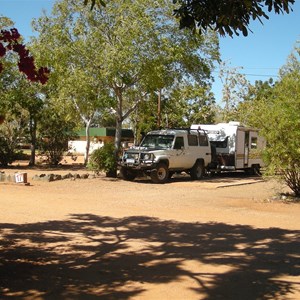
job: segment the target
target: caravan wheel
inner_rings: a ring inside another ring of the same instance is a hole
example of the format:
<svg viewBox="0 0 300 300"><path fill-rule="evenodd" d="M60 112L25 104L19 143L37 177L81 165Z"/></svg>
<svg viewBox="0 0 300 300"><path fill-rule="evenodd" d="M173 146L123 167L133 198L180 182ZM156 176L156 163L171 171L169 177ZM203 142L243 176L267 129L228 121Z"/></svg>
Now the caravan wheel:
<svg viewBox="0 0 300 300"><path fill-rule="evenodd" d="M253 173L258 176L261 176L262 175L261 170L261 169L260 165L256 165L252 166L253 170Z"/></svg>
<svg viewBox="0 0 300 300"><path fill-rule="evenodd" d="M245 172L249 175L255 175L260 176L262 175L260 169L261 169L260 165L252 165L251 168L245 169Z"/></svg>

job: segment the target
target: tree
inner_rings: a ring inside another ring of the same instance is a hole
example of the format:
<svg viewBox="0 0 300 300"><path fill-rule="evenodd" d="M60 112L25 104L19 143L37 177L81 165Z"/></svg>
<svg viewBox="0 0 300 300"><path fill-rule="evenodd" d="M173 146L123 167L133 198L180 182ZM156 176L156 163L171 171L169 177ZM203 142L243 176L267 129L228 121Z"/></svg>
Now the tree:
<svg viewBox="0 0 300 300"><path fill-rule="evenodd" d="M115 115L116 125L115 150L116 156L120 147L122 124L142 101L149 99L149 95L170 89L175 84L191 81L204 84L211 79L210 71L214 60L218 59L218 40L215 34L209 34L205 37L195 36L190 32L177 31L178 25L172 15L172 7L170 3L162 0L158 6L156 2L150 5L147 1L113 1L103 10L82 10L82 1L62 1L54 7L54 16L41 18L37 27L40 32L40 40L43 44L46 38L48 49L43 49L43 53L54 51L50 55L58 57L56 53L60 53L61 60L55 65L55 69L66 69L55 74L70 74L72 68L76 65L82 65L82 72L89 74L90 79L75 81L75 75L72 81L74 87L78 85L83 90L86 82L97 78L100 85L108 90L108 95L113 97L113 102L105 103L106 108L110 108ZM67 80L72 77L67 75L60 85L59 90L65 85L65 95L72 90L71 84L66 85ZM78 101L78 93L73 97ZM90 61L90 68L86 62ZM91 91L95 92L95 87Z"/></svg>
<svg viewBox="0 0 300 300"><path fill-rule="evenodd" d="M47 68L42 67L37 70L34 61L34 59L24 45L20 42L21 36L16 28L11 29L1 29L0 34L0 58L4 57L7 53L12 51L18 54L19 58L18 65L19 71L25 74L30 81L37 82L44 84L46 83L49 71ZM2 28L7 24L8 20L7 18L1 18L0 23ZM0 74L3 70L3 65L0 61Z"/></svg>
<svg viewBox="0 0 300 300"><path fill-rule="evenodd" d="M19 146L20 141L24 134L24 129L21 124L23 119L16 119L12 117L8 112L7 116L4 122L0 126L0 165L5 166L5 167L16 160L20 157L21 153Z"/></svg>
<svg viewBox="0 0 300 300"><path fill-rule="evenodd" d="M269 106L266 104L272 101L272 97L273 89L276 84L271 77L268 81L256 81L254 85L249 84L248 89L248 93L244 97L243 101L239 102L236 110L235 115L238 116L238 120L243 124L246 124L251 127L258 128L264 128L265 124L264 123L263 117L265 109Z"/></svg>
<svg viewBox="0 0 300 300"><path fill-rule="evenodd" d="M248 92L249 83L243 74L239 72L237 67L233 68L229 66L229 64L222 62L220 65L220 74L219 76L223 85L222 94L222 102L224 103L224 107L221 114L222 116L222 121L226 122L231 121L236 118L238 105L244 100Z"/></svg>
<svg viewBox="0 0 300 300"><path fill-rule="evenodd" d="M197 27L200 33L205 32L209 29L214 29L221 35L226 35L233 36L233 34L239 35L240 31L246 37L248 33L250 21L258 19L262 24L262 18L269 19L265 9L269 12L273 11L277 14L282 13L289 13L291 9L291 5L295 4L295 0L222 0L173 0L174 3L180 6L174 10L175 16L180 19L180 28L189 28L195 31ZM106 6L106 1L100 0L84 0L85 5L90 4L92 9L96 4L99 8Z"/></svg>
<svg viewBox="0 0 300 300"><path fill-rule="evenodd" d="M300 41L297 41L295 45L293 50L289 56L288 56L286 64L279 70L279 73L280 77L284 77L285 75L295 71L300 72Z"/></svg>
<svg viewBox="0 0 300 300"><path fill-rule="evenodd" d="M175 14L180 20L180 28L190 28L194 30L199 29L200 33L205 32L209 29L214 29L222 36L226 35L233 36L233 34L239 35L240 31L244 36L248 35L250 21L258 19L262 24L262 18L269 19L265 9L269 12L273 11L277 14L282 13L289 13L292 5L296 2L294 0L224 0L174 0L173 2L178 3L179 7L175 10Z"/></svg>
<svg viewBox="0 0 300 300"><path fill-rule="evenodd" d="M43 96L38 86L26 81L22 77L17 85L17 88L12 90L10 94L9 106L10 112L18 119L21 113L26 119L27 123L25 127L27 130L24 132L27 133L31 151L29 163L30 166L34 166L35 162L37 143L37 132L38 124L42 117L43 111L46 104Z"/></svg>
<svg viewBox="0 0 300 300"><path fill-rule="evenodd" d="M39 125L39 135L38 140L40 153L46 156L49 163L53 165L56 165L62 160L64 151L68 150L68 141L73 139L77 136L74 132L75 125L73 121L68 119L65 115L61 114L51 107L49 107L43 111L43 117Z"/></svg>
<svg viewBox="0 0 300 300"><path fill-rule="evenodd" d="M266 156L269 167L269 171L272 175L276 172L280 172L288 186L293 190L296 196L300 196L300 117L299 113L300 109L300 72L294 72L287 75L274 87L272 101L271 103L267 103L263 116L264 125L262 133L266 138L268 145L266 151Z"/></svg>
<svg viewBox="0 0 300 300"><path fill-rule="evenodd" d="M37 52L43 53L41 60L52 68L52 74L49 81L47 93L53 104L55 103L59 110L67 112L68 118L77 120L80 125L84 124L86 132L86 151L84 164L87 164L89 155L90 143L89 129L95 118L101 116L110 107L112 98L109 93L109 89L105 84L105 79L101 70L101 62L95 61L101 45L94 37L92 32L95 20L90 12L80 11L80 7L76 1L62 1L54 6L53 13L51 17L44 16L34 23L35 29L40 32L40 36L34 40L34 47Z"/></svg>
<svg viewBox="0 0 300 300"><path fill-rule="evenodd" d="M199 123L212 123L214 120L214 113L213 108L215 101L214 97L210 90L210 85L201 84L197 83L184 83L171 91L169 97L165 102L164 106L165 118L164 123L165 127L173 128L180 127L188 127L192 124Z"/></svg>
<svg viewBox="0 0 300 300"><path fill-rule="evenodd" d="M94 74L89 72L88 71L88 67L84 68L76 66L78 68L74 68L67 77L63 79L64 85L60 90L60 100L66 100L71 102L70 104L79 116L82 122L85 126L86 136L86 150L85 154L84 165L87 165L89 157L90 147L90 135L89 130L93 121L95 120L96 116L98 116L98 118L105 113L110 102L112 102L111 98L108 94L107 89L104 88L99 78L94 78L90 76ZM80 85L79 82L84 82L85 84Z"/></svg>
<svg viewBox="0 0 300 300"><path fill-rule="evenodd" d="M249 87L249 93L244 102L239 105L238 111L245 124L261 129L260 133L266 138L267 144L265 152L265 157L267 164L267 174L274 175L280 175L286 183L294 192L296 196L300 196L300 117L299 113L300 109L300 76L299 63L294 55L290 55L285 66L282 67L282 75L278 81L274 83L271 79L265 82L257 81L254 86Z"/></svg>
<svg viewBox="0 0 300 300"><path fill-rule="evenodd" d="M30 165L34 165L35 161L36 131L36 122L40 107L34 99L36 98L38 92L28 95L28 91L34 88L28 84L24 82L23 77L15 72L16 66L17 64L19 72L24 73L29 81L33 83L39 82L38 83L44 84L48 81L49 69L42 67L37 70L35 64L33 57L22 43L22 39L17 29L6 29L6 28L14 25L10 19L5 17L0 17L0 27L3 28L0 32L0 57L2 60L0 63L1 104L0 115L0 122L2 124L8 111L10 115L18 116L20 120L20 116L22 113L22 119L24 122L24 114L19 110L26 107L29 114L29 130L31 138L32 149L30 161ZM23 131L23 138L25 135L27 130ZM26 128L25 123L21 124ZM15 58L17 53L18 60Z"/></svg>

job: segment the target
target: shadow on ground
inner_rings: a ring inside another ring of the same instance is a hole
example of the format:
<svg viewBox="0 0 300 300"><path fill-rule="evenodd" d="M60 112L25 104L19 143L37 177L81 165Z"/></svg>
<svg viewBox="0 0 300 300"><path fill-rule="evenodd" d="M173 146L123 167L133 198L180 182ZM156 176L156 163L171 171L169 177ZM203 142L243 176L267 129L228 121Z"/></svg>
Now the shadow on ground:
<svg viewBox="0 0 300 300"><path fill-rule="evenodd" d="M248 174L245 172L235 171L237 172L226 172L209 176L208 175L204 176L201 180L197 181L198 180L192 180L190 176L184 172L178 174L176 173L167 181L167 185L168 183L170 184L174 182L203 182L223 184L231 184L240 183L242 179L243 180L249 180L253 182L259 182L263 181L263 177L261 176ZM140 183L149 184L153 184L153 183L150 178L151 177L138 177L135 181Z"/></svg>
<svg viewBox="0 0 300 300"><path fill-rule="evenodd" d="M184 223L140 216L119 219L88 214L71 215L67 220L28 224L0 224L1 239L0 268L0 299L129 299L133 296L138 296L145 291L145 283L170 283L187 276L194 282L193 291L204 299L285 299L300 283L295 281L300 274L299 256L300 246L299 232L275 228L265 229L258 229L248 226L219 223ZM187 268L186 261L194 264L194 268ZM283 275L294 280L282 280ZM208 270L202 266L214 266Z"/></svg>

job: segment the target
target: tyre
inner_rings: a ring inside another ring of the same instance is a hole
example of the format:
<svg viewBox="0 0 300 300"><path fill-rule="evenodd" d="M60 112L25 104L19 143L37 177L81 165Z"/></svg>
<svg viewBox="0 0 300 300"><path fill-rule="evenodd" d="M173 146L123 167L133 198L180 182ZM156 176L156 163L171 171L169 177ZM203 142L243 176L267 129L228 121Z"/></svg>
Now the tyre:
<svg viewBox="0 0 300 300"><path fill-rule="evenodd" d="M150 175L151 179L154 183L166 183L169 178L169 172L168 167L163 163L159 163L155 170L151 171Z"/></svg>
<svg viewBox="0 0 300 300"><path fill-rule="evenodd" d="M190 171L190 175L193 180L199 180L203 178L205 171L204 165L202 161L197 160L194 165Z"/></svg>
<svg viewBox="0 0 300 300"><path fill-rule="evenodd" d="M244 169L246 175L253 176L260 176L262 175L260 169L260 165L252 165L250 168Z"/></svg>
<svg viewBox="0 0 300 300"><path fill-rule="evenodd" d="M121 177L125 180L128 181L133 181L136 177L136 173L134 171L121 167L120 172Z"/></svg>
<svg viewBox="0 0 300 300"><path fill-rule="evenodd" d="M261 169L259 164L254 165L252 167L252 171L253 175L260 176L262 176L261 170L259 169Z"/></svg>

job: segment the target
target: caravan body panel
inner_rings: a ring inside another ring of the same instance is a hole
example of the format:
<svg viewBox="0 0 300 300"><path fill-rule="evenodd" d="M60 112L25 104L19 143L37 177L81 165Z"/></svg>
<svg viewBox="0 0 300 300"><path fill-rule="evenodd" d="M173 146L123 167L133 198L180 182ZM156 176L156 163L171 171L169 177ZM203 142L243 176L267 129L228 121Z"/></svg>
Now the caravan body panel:
<svg viewBox="0 0 300 300"><path fill-rule="evenodd" d="M199 128L203 129L206 131L211 144L215 147L218 161L218 168L222 170L239 170L260 167L264 165L261 155L261 150L265 147L265 142L263 138L258 135L258 130L242 126L237 122L231 122L227 123L221 123L213 125L200 124L190 126L192 129Z"/></svg>

